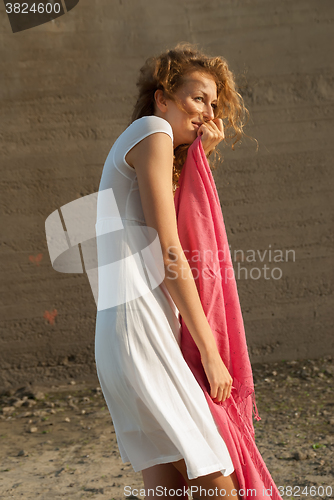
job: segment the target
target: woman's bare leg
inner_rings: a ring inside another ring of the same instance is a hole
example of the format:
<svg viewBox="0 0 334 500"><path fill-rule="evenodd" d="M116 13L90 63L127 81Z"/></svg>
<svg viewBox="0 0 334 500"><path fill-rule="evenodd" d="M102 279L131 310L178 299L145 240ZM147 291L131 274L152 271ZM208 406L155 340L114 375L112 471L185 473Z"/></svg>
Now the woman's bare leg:
<svg viewBox="0 0 334 500"><path fill-rule="evenodd" d="M184 478L182 473L177 470L172 463L166 463L153 466L145 469L141 471L143 476L145 493L146 493L145 500L171 500L169 499L178 500L188 500L188 496L186 492L183 496L183 491L187 492L188 486ZM168 490L177 490L181 490L182 494L175 494L168 495ZM162 488L166 488L167 495L161 494ZM147 490L151 489L151 491Z"/></svg>
<svg viewBox="0 0 334 500"><path fill-rule="evenodd" d="M190 480L187 475L186 465L183 458L179 461L171 463L182 475L189 486L189 492L192 485L193 487L192 492L194 500L199 499L203 500L210 499L220 500L227 498L231 500L241 500L239 493L239 483L235 471L228 476L223 476L220 471ZM200 487L203 489L201 493ZM209 489L211 492L208 493ZM213 489L214 495L212 492Z"/></svg>

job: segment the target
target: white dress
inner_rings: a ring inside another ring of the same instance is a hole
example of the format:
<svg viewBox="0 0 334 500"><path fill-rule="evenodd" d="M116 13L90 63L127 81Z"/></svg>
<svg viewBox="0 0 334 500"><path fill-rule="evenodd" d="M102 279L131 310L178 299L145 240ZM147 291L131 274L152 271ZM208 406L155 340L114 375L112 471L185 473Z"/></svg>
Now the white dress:
<svg viewBox="0 0 334 500"><path fill-rule="evenodd" d="M123 462L130 462L135 472L155 465L185 459L189 480L220 470L225 477L235 470L226 445L218 430L202 390L183 357L180 347L180 331L179 312L165 285L162 281L158 286L125 303L102 308L96 312L95 357L98 377L114 426L119 449ZM98 193L111 188L116 201L121 221L124 227L139 230L146 227L135 170L126 163L125 156L132 147L148 135L159 132L166 133L173 139L171 124L162 118L152 115L135 120L118 138L111 149L104 166ZM134 290L143 276L131 264L130 268L122 265L113 279L107 280L107 286L102 289L99 282L99 299L107 305L108 286L124 290ZM106 204L98 201L96 229L97 234L102 234L120 229L114 214ZM118 260L127 246L128 241L121 241L126 231L118 231ZM99 281L104 270L99 260Z"/></svg>

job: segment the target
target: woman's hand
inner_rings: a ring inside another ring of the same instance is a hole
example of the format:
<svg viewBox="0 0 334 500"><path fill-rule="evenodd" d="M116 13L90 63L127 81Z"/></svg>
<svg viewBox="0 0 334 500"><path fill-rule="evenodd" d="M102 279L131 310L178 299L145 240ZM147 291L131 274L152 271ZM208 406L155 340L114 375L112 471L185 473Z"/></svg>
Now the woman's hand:
<svg viewBox="0 0 334 500"><path fill-rule="evenodd" d="M218 350L216 350L209 355L201 356L202 364L208 379L211 388L210 395L215 403L219 403L230 397L231 393L232 385L233 380L226 367L222 360Z"/></svg>
<svg viewBox="0 0 334 500"><path fill-rule="evenodd" d="M203 148L206 155L218 144L225 138L223 122L221 118L216 118L206 122L202 124L199 128L197 132L197 136L201 134L201 139Z"/></svg>

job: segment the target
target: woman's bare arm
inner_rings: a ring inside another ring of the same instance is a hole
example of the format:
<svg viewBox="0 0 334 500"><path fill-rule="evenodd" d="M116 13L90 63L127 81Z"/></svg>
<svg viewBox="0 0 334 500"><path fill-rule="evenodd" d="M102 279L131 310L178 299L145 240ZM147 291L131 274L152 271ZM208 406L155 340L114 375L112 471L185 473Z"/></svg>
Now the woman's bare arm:
<svg viewBox="0 0 334 500"><path fill-rule="evenodd" d="M172 185L173 159L173 146L171 138L163 132L159 132L149 135L133 147L128 155L132 165L136 171L143 210L147 226L154 228L158 233L162 249L165 268L165 284L201 354L202 362L208 377L211 387L211 396L221 400L221 396L229 397L232 379L220 357L212 331L204 312L193 276L179 240Z"/></svg>
<svg viewBox="0 0 334 500"><path fill-rule="evenodd" d="M136 171L143 210L147 226L154 228L158 233L161 245L165 267L165 277L164 282L183 318L200 351L204 353L215 348L215 341L201 304L196 285L179 241L172 185L173 146L171 138L163 132L159 132L150 135L137 144L131 151L131 162Z"/></svg>
<svg viewBox="0 0 334 500"><path fill-rule="evenodd" d="M202 363L210 385L210 396L218 402L223 401L231 395L231 389L233 380L221 358L210 326L204 312L194 279L188 262L183 251L178 234L172 184L173 166L173 144L171 138L163 132L158 132L148 136L133 147L126 156L136 170L139 190L146 224L156 230L159 236L165 267L165 284L201 354Z"/></svg>

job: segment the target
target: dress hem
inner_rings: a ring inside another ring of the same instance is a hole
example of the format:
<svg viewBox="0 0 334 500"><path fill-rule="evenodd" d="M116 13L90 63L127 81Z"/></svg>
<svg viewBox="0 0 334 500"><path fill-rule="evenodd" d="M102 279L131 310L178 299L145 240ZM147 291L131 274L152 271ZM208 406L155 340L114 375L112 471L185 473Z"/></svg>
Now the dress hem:
<svg viewBox="0 0 334 500"><path fill-rule="evenodd" d="M153 466L156 465L173 462L174 461L180 460L184 457L180 454L176 455L160 458L162 459L154 459L147 462L142 465L138 466L136 466L132 464L132 466L135 472L138 472L142 470Z"/></svg>
<svg viewBox="0 0 334 500"><path fill-rule="evenodd" d="M189 481L190 480L212 473L217 472L221 472L224 477L229 476L235 469L233 465L231 469L222 467L221 464L217 464L199 469L192 475L187 468L187 473ZM184 459L184 457L180 454L176 455L153 460L147 462L143 465L137 466L132 465L135 472L138 472L155 465L165 464L179 460Z"/></svg>
<svg viewBox="0 0 334 500"><path fill-rule="evenodd" d="M215 464L217 465L207 467L202 469L200 469L191 477L189 477L190 480L216 472L220 472L222 473L224 477L229 476L235 470L233 464L231 469L224 467L221 466L221 464Z"/></svg>

